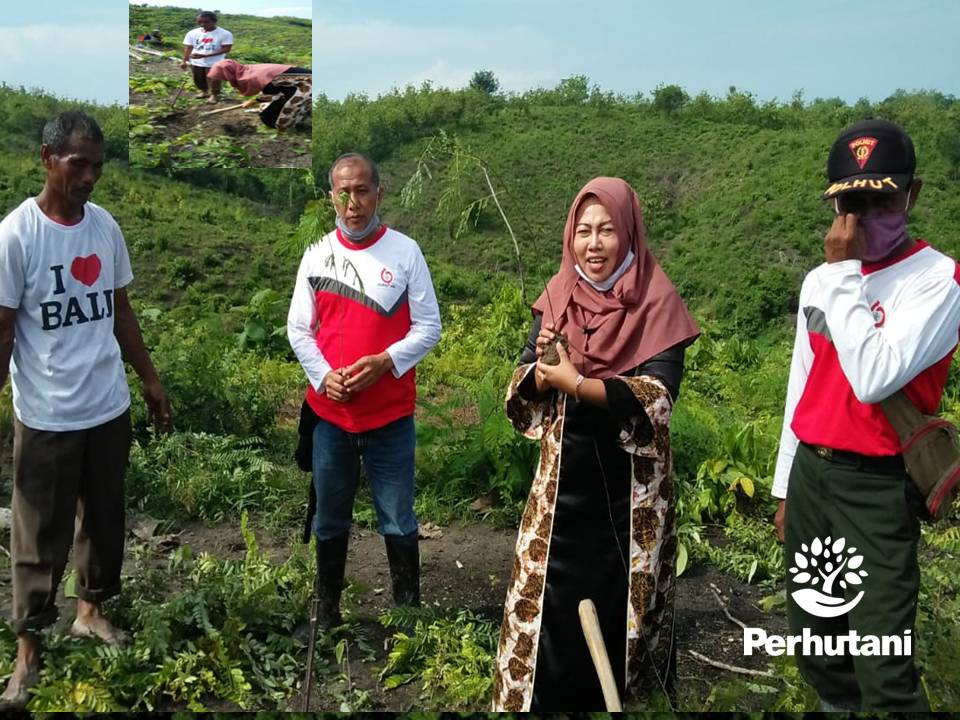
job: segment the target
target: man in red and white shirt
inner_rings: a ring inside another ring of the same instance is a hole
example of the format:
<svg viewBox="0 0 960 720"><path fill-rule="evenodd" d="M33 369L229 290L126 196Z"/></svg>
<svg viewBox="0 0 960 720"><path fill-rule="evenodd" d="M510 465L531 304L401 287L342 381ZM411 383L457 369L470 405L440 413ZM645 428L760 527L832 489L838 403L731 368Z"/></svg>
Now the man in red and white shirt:
<svg viewBox="0 0 960 720"><path fill-rule="evenodd" d="M899 439L878 403L901 389L923 413L934 413L939 404L960 331L960 289L957 263L924 241L908 236L905 222L921 191L921 180L913 178L916 162L912 140L898 125L880 120L867 120L844 130L832 147L827 166L830 185L823 197L832 202L837 215L825 239L826 262L808 273L802 286L781 440L772 495L782 499L775 518L792 577L788 581L788 618L792 633L807 628L816 635L904 636L913 630L919 586L917 551L924 500L904 470ZM817 689L823 709L923 711L930 709L911 653L897 656L846 654L796 657L801 673Z"/></svg>
<svg viewBox="0 0 960 720"><path fill-rule="evenodd" d="M415 240L381 224L376 211L383 194L376 165L366 156L352 153L337 158L330 171L331 196L337 212L337 228L306 249L299 269L288 317L288 338L309 380L304 411L315 423L311 434L313 486L317 503L311 526L316 539L319 622L325 629L340 624L339 606L354 499L362 461L387 549L395 604L419 604L418 524L413 512L415 434L413 416L416 398L415 367L440 338L440 314L428 267Z"/></svg>

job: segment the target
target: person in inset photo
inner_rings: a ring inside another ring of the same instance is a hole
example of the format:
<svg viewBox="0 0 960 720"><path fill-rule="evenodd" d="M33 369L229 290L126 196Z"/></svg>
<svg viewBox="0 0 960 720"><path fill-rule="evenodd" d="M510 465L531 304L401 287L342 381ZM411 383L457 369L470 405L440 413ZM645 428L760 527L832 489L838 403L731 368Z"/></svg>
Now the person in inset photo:
<svg viewBox="0 0 960 720"><path fill-rule="evenodd" d="M808 273L802 284L783 424L772 492L780 501L775 520L785 553L787 574L787 617L791 634L834 638L856 632L860 638L912 635L916 650L915 624L920 584L918 545L926 512L924 498L905 470L900 437L885 412L884 403L899 391L924 414L934 414L940 404L960 330L960 275L956 261L907 231L908 216L918 200L923 183L915 176L916 158L913 140L899 125L873 118L842 130L829 152L826 169L830 185L823 194L836 215L824 241L824 262ZM929 702L912 653L894 655L845 653L795 656L800 673L816 690L822 711L928 712ZM823 573L809 565L819 557Z"/></svg>
<svg viewBox="0 0 960 720"><path fill-rule="evenodd" d="M221 85L221 80L208 79L208 71L215 63L224 59L233 46L234 40L233 34L217 25L218 18L215 12L203 10L197 17L197 27L187 33L183 41L183 58L179 66L185 69L189 65L192 70L194 82L199 91L198 98L207 98L212 105L218 102Z"/></svg>
<svg viewBox="0 0 960 720"><path fill-rule="evenodd" d="M208 81L221 82L225 79L242 96L258 96L244 103L247 107L263 101L259 114L264 125L279 130L285 130L305 120L311 113L312 74L309 69L292 65L274 64L242 64L233 60L222 60L212 66L207 75Z"/></svg>
<svg viewBox="0 0 960 720"><path fill-rule="evenodd" d="M682 377L685 348L699 336L699 330L673 285L648 248L639 197L625 180L602 176L587 183L572 202L565 225L561 266L533 307L533 325L507 392L506 414L518 432L540 443L541 456L521 522L504 609L493 689L493 709L500 712L604 710L605 701L577 612L582 599L593 600L619 695L670 691L674 652L672 631L676 548L675 491L672 479L669 422Z"/></svg>

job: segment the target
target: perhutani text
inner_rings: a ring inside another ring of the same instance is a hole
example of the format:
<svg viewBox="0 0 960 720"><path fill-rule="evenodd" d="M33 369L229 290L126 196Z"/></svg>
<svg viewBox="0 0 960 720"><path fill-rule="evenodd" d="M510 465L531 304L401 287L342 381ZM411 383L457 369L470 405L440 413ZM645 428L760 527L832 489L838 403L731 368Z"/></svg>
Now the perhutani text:
<svg viewBox="0 0 960 720"><path fill-rule="evenodd" d="M763 628L744 628L743 639L743 654L750 657L756 651L763 650L767 655L838 656L842 655L859 656L912 656L912 638L911 631L907 630L901 635L860 635L854 629L843 635L823 636L812 634L809 628L804 628L801 635L768 635Z"/></svg>

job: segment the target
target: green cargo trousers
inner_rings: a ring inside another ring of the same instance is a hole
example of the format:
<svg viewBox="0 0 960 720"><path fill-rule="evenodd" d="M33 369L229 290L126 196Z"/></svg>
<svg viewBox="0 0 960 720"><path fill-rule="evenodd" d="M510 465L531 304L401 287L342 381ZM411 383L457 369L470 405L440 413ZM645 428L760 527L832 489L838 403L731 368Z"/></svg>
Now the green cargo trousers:
<svg viewBox="0 0 960 720"><path fill-rule="evenodd" d="M787 569L804 564L797 554L809 557L813 539L844 538L846 548L853 547L863 558L861 584L849 583L844 590L837 585L832 594L850 601L862 590L861 600L846 613L834 618L816 617L800 607L791 594L811 585L794 582L794 574L787 572L787 615L791 636L808 628L813 636L845 635L853 629L861 636L902 636L909 629L913 638L920 578L917 555L923 501L898 458L859 458L850 454L828 459L803 442L799 444L791 471L785 509L785 553ZM929 711L929 704L911 656L851 655L848 650L842 655L804 656L798 645L796 661L802 675L814 687L822 700L844 709L888 711Z"/></svg>

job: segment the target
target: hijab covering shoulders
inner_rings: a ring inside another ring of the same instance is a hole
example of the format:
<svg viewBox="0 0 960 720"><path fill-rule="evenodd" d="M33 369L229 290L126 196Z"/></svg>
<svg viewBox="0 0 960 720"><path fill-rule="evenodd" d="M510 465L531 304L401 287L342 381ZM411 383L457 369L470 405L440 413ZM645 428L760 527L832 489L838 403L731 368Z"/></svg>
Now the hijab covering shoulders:
<svg viewBox="0 0 960 720"><path fill-rule="evenodd" d="M544 291L533 305L533 311L543 315L543 324L552 323L568 337L571 361L588 377L610 377L625 373L675 345L692 343L701 332L673 285L648 249L639 198L628 183L619 178L599 177L588 182L579 192L570 207L563 234L563 254L559 270L548 282ZM584 202L591 197L597 199L609 212L620 243L615 265L620 266L631 250L635 257L608 291L599 291L583 280L579 273L573 246L577 216Z"/></svg>

